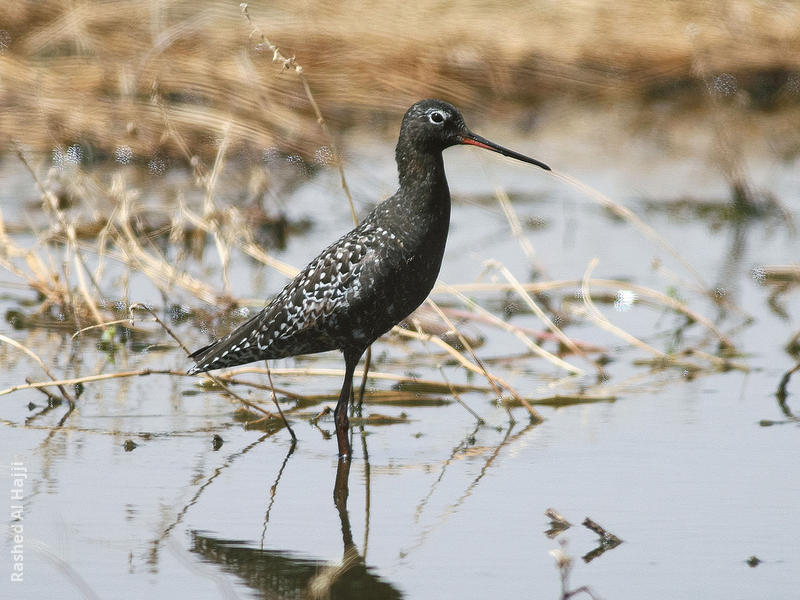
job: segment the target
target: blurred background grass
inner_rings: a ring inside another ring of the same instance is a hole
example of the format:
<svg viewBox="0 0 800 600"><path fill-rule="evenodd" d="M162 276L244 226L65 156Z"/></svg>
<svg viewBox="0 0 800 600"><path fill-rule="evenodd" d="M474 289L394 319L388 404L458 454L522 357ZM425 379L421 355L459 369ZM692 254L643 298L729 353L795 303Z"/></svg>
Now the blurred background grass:
<svg viewBox="0 0 800 600"><path fill-rule="evenodd" d="M248 8L255 24L288 57L296 57L332 130L361 125L395 135L397 115L419 97L439 96L487 119L514 111L520 124L532 125L536 108L553 99L597 103L658 103L678 112L708 101L709 95L738 111L787 111L796 116L800 102L800 5L795 2L758 2L742 0L695 2L684 0L610 3L585 0L523 2L512 0L487 6L485 2L252 2ZM182 137L193 154L210 159L224 135L234 148L263 151L266 147L307 156L326 143L296 73L281 70L243 15L238 2L214 0L97 1L18 0L0 4L0 117L1 135L37 152L77 143L101 159L123 146L142 156L180 154L176 139ZM168 135L167 123L182 135Z"/></svg>

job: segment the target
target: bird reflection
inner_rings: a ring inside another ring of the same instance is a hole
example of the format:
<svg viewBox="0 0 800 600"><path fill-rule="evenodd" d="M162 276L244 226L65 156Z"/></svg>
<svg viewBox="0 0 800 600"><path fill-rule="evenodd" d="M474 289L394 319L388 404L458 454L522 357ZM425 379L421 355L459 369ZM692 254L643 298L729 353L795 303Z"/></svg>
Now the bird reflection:
<svg viewBox="0 0 800 600"><path fill-rule="evenodd" d="M309 598L320 599L325 599L339 596L333 592L343 583L349 581L369 581L369 571L353 540L347 505L349 493L349 475L351 461L339 461L337 471L333 493L334 504L338 513L341 526L343 546L343 555L340 565L329 565L318 572L309 582L306 590ZM396 590L392 590L394 595L385 596L381 595L376 597L385 597L398 598L402 596ZM342 596L349 598L354 596L347 594ZM365 598L371 596L366 593Z"/></svg>
<svg viewBox="0 0 800 600"><path fill-rule="evenodd" d="M374 573L366 564L353 541L347 504L349 493L348 481L351 461L338 461L336 477L333 492L334 503L341 525L343 552L342 560L336 565L326 561L299 557L290 552L275 550L265 550L248 542L215 538L211 533L196 531L192 532L191 551L200 554L206 561L218 564L226 572L237 575L263 598L359 599L380 598L389 600L402 598L400 591Z"/></svg>

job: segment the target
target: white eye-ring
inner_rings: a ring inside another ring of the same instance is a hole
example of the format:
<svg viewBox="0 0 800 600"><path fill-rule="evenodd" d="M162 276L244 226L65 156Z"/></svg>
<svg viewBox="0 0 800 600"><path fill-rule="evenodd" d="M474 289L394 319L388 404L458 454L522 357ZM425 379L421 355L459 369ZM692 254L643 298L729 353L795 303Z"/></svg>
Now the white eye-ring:
<svg viewBox="0 0 800 600"><path fill-rule="evenodd" d="M430 122L436 125L440 125L444 122L446 118L445 113L438 110L434 110L429 113L428 117Z"/></svg>

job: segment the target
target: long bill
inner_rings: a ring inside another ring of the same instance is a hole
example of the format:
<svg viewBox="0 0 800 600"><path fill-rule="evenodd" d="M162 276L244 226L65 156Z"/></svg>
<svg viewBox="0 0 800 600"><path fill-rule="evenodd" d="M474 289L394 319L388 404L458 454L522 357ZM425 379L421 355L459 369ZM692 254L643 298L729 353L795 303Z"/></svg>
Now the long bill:
<svg viewBox="0 0 800 600"><path fill-rule="evenodd" d="M460 143L466 145L470 145L489 150L520 161L535 165L550 172L551 168L547 165L537 160L498 145L482 137L470 132L469 134L465 135L460 138Z"/></svg>

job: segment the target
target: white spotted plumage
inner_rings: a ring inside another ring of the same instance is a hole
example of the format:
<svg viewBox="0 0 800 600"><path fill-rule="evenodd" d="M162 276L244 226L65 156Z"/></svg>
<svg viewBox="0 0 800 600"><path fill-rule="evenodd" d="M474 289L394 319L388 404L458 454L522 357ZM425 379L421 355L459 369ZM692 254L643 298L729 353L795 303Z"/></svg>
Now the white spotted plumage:
<svg viewBox="0 0 800 600"><path fill-rule="evenodd" d="M197 364L189 372L193 373L268 358L275 358L337 348L341 346L343 337L350 336L346 331L338 332L337 323L345 319L351 305L361 297L365 284L362 278L364 267L370 263L374 266L379 263L378 253L385 249L386 239L397 239L382 227L377 227L365 221L361 226L339 239L319 255L300 273L259 313L225 337L195 352ZM359 327L355 340L372 335L367 328Z"/></svg>

